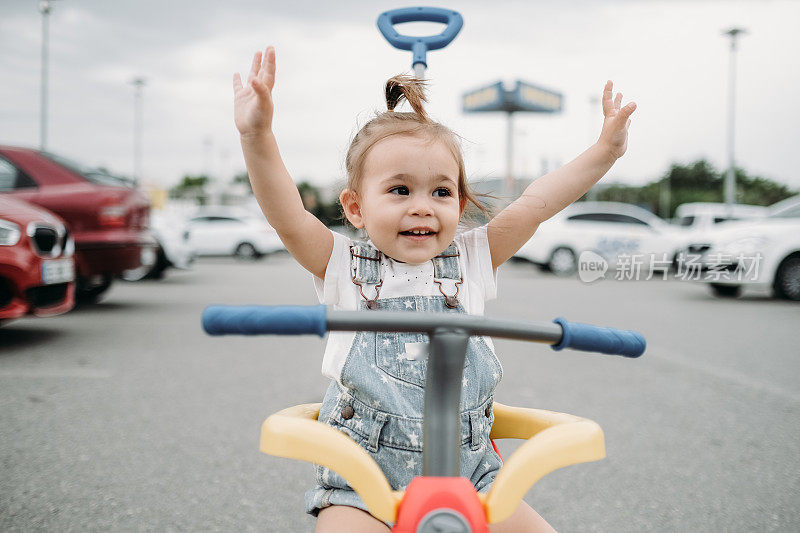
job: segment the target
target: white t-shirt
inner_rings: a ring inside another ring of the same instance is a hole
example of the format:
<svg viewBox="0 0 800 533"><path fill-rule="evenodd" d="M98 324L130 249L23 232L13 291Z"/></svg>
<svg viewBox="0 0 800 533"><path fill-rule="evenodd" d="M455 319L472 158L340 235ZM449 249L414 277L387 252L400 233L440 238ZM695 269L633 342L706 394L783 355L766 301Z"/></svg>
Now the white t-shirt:
<svg viewBox="0 0 800 533"><path fill-rule="evenodd" d="M483 315L485 301L497 298L497 270L492 268L486 225L456 234L454 241L460 253L459 262L463 280L458 293L458 299L468 314ZM325 273L325 280L313 275L316 292L320 303L330 306L336 310L358 310L362 299L358 287L352 282L351 269L350 239L333 231L334 245ZM411 265L396 261L381 254L381 271L383 278L383 284L380 290L380 298L392 298L417 295L426 296L442 296L438 286L433 281L433 262L429 261L420 265ZM340 382L341 373L356 332L329 332L322 365L322 374ZM455 280L442 280L442 287L447 294L455 294ZM374 285L364 285L364 291L368 298L374 298ZM491 339L487 337L485 342L493 349Z"/></svg>

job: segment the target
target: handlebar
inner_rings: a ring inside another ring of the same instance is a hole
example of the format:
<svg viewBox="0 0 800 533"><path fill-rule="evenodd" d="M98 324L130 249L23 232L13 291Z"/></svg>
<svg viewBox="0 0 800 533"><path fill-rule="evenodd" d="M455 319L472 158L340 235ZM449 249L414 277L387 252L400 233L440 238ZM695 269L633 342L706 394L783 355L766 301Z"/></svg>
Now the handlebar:
<svg viewBox="0 0 800 533"><path fill-rule="evenodd" d="M322 337L328 331L397 331L416 332L432 334L444 330L462 330L470 334L547 343L556 351L566 348L636 358L645 351L646 343L642 335L636 332L567 321L560 317L551 322L518 321L459 314L395 312L389 311L342 311L328 310L325 305L307 306L226 306L216 305L207 307L202 316L203 329L210 335L240 334L245 335L277 334L282 335L316 334Z"/></svg>
<svg viewBox="0 0 800 533"><path fill-rule="evenodd" d="M426 51L440 49L446 46L457 36L463 25L463 18L458 12L442 8L426 7L410 7L387 11L379 15L377 22L379 30L390 44L396 48L404 50L411 50L413 54L412 68L416 68L417 63L427 68ZM399 34L393 25L408 22L436 22L446 24L445 29L437 35L425 36L410 36Z"/></svg>

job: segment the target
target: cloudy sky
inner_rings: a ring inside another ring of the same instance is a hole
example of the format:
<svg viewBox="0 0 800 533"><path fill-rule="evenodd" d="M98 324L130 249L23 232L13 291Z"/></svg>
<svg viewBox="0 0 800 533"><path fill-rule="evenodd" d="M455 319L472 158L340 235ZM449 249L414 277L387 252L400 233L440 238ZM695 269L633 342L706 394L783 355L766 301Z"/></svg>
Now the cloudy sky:
<svg viewBox="0 0 800 533"><path fill-rule="evenodd" d="M673 162L687 163L704 156L720 169L727 165L726 139L729 38L720 33L733 25L747 28L737 55L736 161L748 171L800 189L800 67L799 1L550 1L504 2L427 0L421 4L455 8L464 15L465 26L450 47L429 53L430 114L463 136L466 164L472 178L505 174L505 116L496 113L465 115L461 110L461 93L497 81L526 80L564 93L564 112L558 115L516 115L515 174L533 177L576 156L595 140L602 122L601 110L589 102L610 78L627 101L637 101L627 152L604 180L640 184L659 177ZM380 11L417 4L403 2L200 0L55 0L50 20L50 84L49 149L93 165L103 165L126 175L133 172L134 77L145 76L143 179L163 187L176 183L183 174L208 172L223 181L244 168L232 115L232 72L247 72L254 50L275 44L278 63L275 130L284 159L295 179L326 185L342 180L345 149L356 130L378 110L383 110L382 86L390 76L410 70L411 54L388 46L374 25ZM1 0L0 11L0 144L39 146L41 18L36 0ZM410 34L437 33L441 25L409 24L399 28Z"/></svg>

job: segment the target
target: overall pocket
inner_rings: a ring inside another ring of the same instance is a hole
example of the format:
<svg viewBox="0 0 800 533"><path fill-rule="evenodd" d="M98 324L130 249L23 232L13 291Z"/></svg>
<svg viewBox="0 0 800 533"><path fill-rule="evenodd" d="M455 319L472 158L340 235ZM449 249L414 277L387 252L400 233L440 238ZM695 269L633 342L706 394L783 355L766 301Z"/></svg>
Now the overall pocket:
<svg viewBox="0 0 800 533"><path fill-rule="evenodd" d="M421 333L411 333L377 332L376 337L376 351L375 355L377 367L387 374L398 380L420 387L424 387L430 344L428 335ZM469 359L465 359L465 367L470 365Z"/></svg>

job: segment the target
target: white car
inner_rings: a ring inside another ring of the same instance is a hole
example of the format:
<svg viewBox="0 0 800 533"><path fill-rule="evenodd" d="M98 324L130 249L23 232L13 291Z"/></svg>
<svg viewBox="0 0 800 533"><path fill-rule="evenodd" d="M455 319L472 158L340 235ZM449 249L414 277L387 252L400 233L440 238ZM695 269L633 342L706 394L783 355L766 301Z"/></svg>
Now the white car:
<svg viewBox="0 0 800 533"><path fill-rule="evenodd" d="M124 271L121 277L127 281L136 281L146 278L161 279L167 267L185 270L190 268L196 256L194 248L190 245L186 231L186 220L178 216L152 210L150 216L150 231L157 241L158 245L155 251L147 250L155 255L148 262L143 261L143 266L136 269Z"/></svg>
<svg viewBox="0 0 800 533"><path fill-rule="evenodd" d="M760 218L769 215L769 208L762 206L734 204L729 207L724 203L700 202L680 204L676 210L674 222L678 225L692 231L701 231L711 229L722 222Z"/></svg>
<svg viewBox="0 0 800 533"><path fill-rule="evenodd" d="M751 220L765 217L769 212L769 207L749 205L734 204L729 207L726 203L696 202L682 204L677 207L673 223L682 228L684 237L681 249L687 252L690 245L703 242L709 240L720 224L730 221L743 220Z"/></svg>
<svg viewBox="0 0 800 533"><path fill-rule="evenodd" d="M271 227L263 216L258 216L247 210L237 208L222 207L218 208L203 208L188 220L186 228L189 243L199 256L220 255L232 255L238 258L252 260L260 258L264 255L286 249L275 230Z"/></svg>
<svg viewBox="0 0 800 533"><path fill-rule="evenodd" d="M705 272L702 279L709 284L713 292L719 296L735 297L739 295L743 287L749 286L771 289L776 297L800 301L800 195L775 203L770 209L768 216L756 220L728 222L720 225L707 242L693 244L690 248L689 262L695 259ZM697 258L690 256L694 252Z"/></svg>
<svg viewBox="0 0 800 533"><path fill-rule="evenodd" d="M676 259L682 243L680 228L671 225L645 209L629 204L613 202L587 202L575 202L539 226L535 234L515 255L540 265L559 275L569 275L576 271L580 254L586 250L600 255L612 265L617 264L621 255L640 256L647 266L652 259L671 265Z"/></svg>

